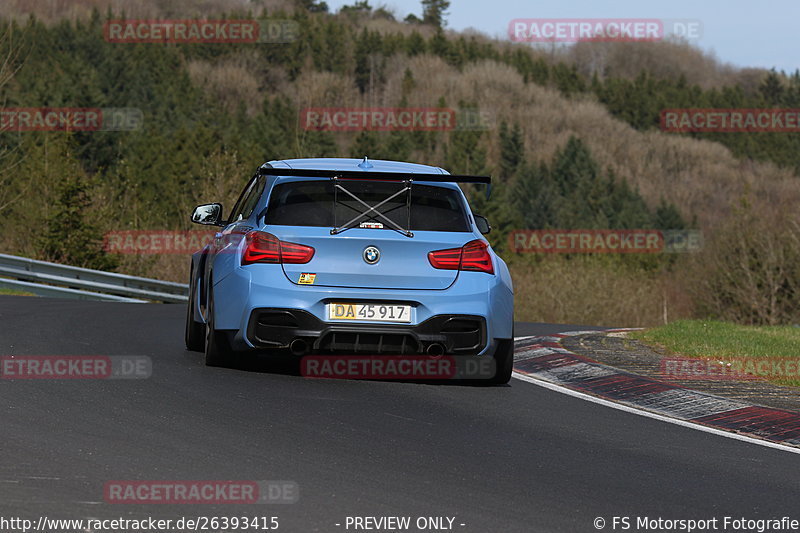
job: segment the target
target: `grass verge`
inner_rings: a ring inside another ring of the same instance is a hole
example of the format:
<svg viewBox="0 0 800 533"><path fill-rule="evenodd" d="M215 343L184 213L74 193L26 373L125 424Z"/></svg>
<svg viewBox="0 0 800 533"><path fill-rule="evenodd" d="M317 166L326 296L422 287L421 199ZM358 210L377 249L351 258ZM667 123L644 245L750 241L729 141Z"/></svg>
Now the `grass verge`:
<svg viewBox="0 0 800 533"><path fill-rule="evenodd" d="M0 287L0 295L6 295L29 296L34 296L34 294L27 292L19 290L13 289L9 289Z"/></svg>
<svg viewBox="0 0 800 533"><path fill-rule="evenodd" d="M670 353L689 358L740 361L745 372L778 384L800 386L800 367L797 363L800 359L800 327L788 326L743 326L724 322L700 320L679 320L664 326L631 333L630 337L665 349ZM781 359L794 360L794 365L773 365L771 362ZM758 366L762 361L769 361L770 364Z"/></svg>

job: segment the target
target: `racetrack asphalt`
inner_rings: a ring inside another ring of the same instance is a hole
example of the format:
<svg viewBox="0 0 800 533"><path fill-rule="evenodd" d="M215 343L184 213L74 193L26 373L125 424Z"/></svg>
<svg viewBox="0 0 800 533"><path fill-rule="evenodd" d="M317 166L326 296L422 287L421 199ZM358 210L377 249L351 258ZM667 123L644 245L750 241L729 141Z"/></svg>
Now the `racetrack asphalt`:
<svg viewBox="0 0 800 533"><path fill-rule="evenodd" d="M90 302L0 295L0 355L144 355L153 359L152 377L140 380L0 380L0 516L79 518L214 516L279 516L281 531L345 531L346 516L455 517L455 532L594 532L593 519L603 517L611 531L611 516L682 518L743 517L753 519L792 516L800 499L800 456L722 437L619 411L515 379L508 386L494 387L378 381L314 380L261 365L249 370L206 368L200 354L183 349L184 306ZM115 480L293 480L300 486L300 501L286 505L138 505L104 503L103 484ZM544 335L587 327L517 323L516 335Z"/></svg>

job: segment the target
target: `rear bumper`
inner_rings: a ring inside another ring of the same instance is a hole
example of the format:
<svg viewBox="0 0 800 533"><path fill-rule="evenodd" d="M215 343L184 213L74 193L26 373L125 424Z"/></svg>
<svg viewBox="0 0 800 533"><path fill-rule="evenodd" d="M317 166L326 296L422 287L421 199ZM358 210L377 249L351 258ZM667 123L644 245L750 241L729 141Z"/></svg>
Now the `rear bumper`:
<svg viewBox="0 0 800 533"><path fill-rule="evenodd" d="M510 339L513 334L513 293L507 276L493 276L478 272L460 272L458 278L449 288L440 290L374 289L346 288L293 284L283 275L280 265L264 265L233 268L224 276L213 276L216 328L230 331L236 349L286 347L295 337L302 337L317 351L343 351L356 348L361 353L380 348L381 353L391 353L404 338L415 350L395 353L421 353L432 343L440 343L453 353L474 354L493 354L497 339ZM411 324L373 323L345 323L327 320L326 305L338 301L407 303L412 307ZM455 318L479 323L479 343L470 342L474 334L457 335L477 328L456 322ZM456 331L459 326L465 326L463 332Z"/></svg>
<svg viewBox="0 0 800 533"><path fill-rule="evenodd" d="M291 309L259 308L252 310L246 332L246 338L249 344L258 348L286 348L295 340L303 340L308 347L315 352L336 352L352 354L364 353L373 354L425 354L431 346L439 345L446 354L477 355L487 347L486 322L483 317L472 315L436 315L417 325L397 325L326 323L305 310Z"/></svg>

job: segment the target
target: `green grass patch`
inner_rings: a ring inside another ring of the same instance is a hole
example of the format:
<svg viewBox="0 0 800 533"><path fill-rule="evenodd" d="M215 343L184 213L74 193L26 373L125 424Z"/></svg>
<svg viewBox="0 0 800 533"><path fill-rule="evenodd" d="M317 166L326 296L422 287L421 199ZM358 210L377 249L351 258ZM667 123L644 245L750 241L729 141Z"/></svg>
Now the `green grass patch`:
<svg viewBox="0 0 800 533"><path fill-rule="evenodd" d="M724 360L729 359L746 359L751 360L785 358L800 360L800 327L786 326L744 326L716 321L694 320L680 320L667 325L631 333L630 337L652 345L660 346L673 354L691 358ZM787 385L800 386L800 377L769 376L767 381Z"/></svg>
<svg viewBox="0 0 800 533"><path fill-rule="evenodd" d="M0 295L6 295L29 296L34 296L34 294L20 290L4 288L0 287Z"/></svg>

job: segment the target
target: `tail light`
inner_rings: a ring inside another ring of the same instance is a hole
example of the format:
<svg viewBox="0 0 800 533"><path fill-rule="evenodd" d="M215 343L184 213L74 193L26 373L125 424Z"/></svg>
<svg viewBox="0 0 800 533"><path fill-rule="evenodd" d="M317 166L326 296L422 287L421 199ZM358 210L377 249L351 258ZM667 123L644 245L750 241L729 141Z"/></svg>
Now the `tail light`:
<svg viewBox="0 0 800 533"><path fill-rule="evenodd" d="M315 252L314 248L300 244L281 241L275 236L269 233L257 231L251 231L245 235L246 243L242 259L242 265L257 263L288 264L301 264L308 263L313 257Z"/></svg>
<svg viewBox="0 0 800 533"><path fill-rule="evenodd" d="M487 243L481 240L474 240L469 242L460 248L447 249L429 252L428 257L430 263L434 268L450 270L471 271L476 271L494 274L493 265Z"/></svg>

